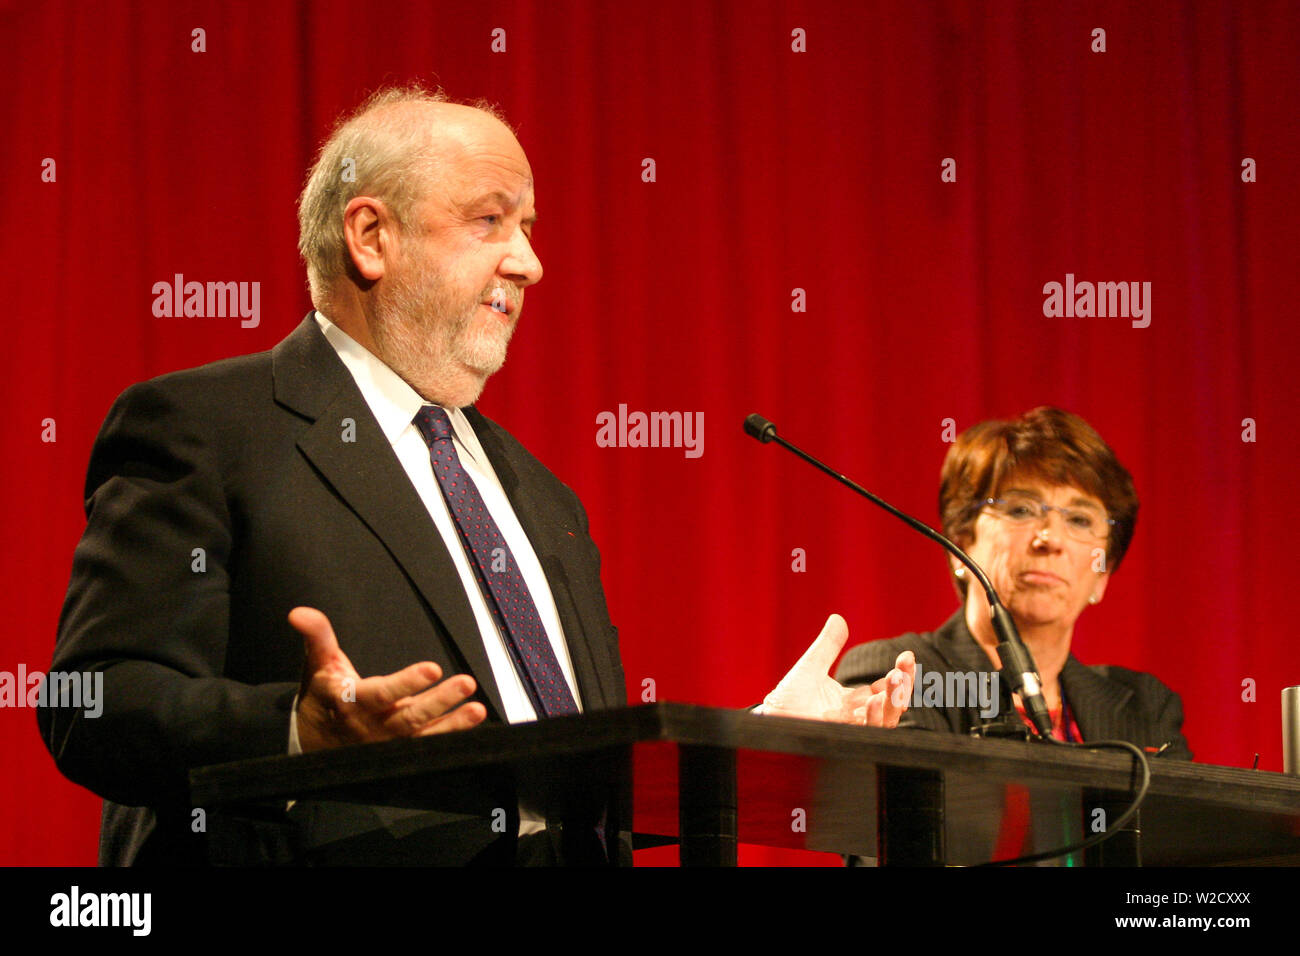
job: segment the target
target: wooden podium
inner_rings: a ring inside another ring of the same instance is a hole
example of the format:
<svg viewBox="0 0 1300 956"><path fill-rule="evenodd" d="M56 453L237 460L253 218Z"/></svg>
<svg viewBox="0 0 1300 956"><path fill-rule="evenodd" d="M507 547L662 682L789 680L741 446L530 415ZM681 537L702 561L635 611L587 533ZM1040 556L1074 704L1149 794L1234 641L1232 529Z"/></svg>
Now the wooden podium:
<svg viewBox="0 0 1300 956"><path fill-rule="evenodd" d="M636 848L680 841L682 865L735 865L737 842L833 852L884 865L973 865L988 861L1010 833L1018 852L1040 851L1071 843L1119 818L1135 778L1131 758L1117 752L1059 748L1040 743L974 739L915 730L884 730L754 715L744 711L661 703L511 726L488 726L461 733L211 766L190 773L193 805L237 814L296 800L320 800L484 814L486 808L467 781L493 780L507 789L522 780L549 818L603 818L608 840L630 830ZM1069 861L1075 865L1187 865L1300 863L1300 778L1275 773L1152 759L1151 786L1135 826Z"/></svg>

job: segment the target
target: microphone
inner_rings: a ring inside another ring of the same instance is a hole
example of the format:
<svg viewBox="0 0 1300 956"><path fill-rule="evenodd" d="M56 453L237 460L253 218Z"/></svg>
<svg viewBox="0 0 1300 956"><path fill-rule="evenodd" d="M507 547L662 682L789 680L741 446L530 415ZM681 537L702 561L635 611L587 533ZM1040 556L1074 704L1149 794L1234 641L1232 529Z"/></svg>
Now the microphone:
<svg viewBox="0 0 1300 956"><path fill-rule="evenodd" d="M1011 692L1019 694L1031 723L1041 739L1051 740L1052 726L1049 712L1042 693L1042 683L1031 653L1021 638L1012 617L1001 602L986 574L963 550L939 532L891 505L858 484L779 436L775 424L757 413L751 413L744 421L745 433L765 444L775 442L890 513L945 548L968 568L985 592L990 608L992 625L999 640L997 651L1001 665L1001 673Z"/></svg>
<svg viewBox="0 0 1300 956"><path fill-rule="evenodd" d="M776 436L776 427L773 423L756 413L752 413L745 418L744 429L746 433L764 443L770 443Z"/></svg>

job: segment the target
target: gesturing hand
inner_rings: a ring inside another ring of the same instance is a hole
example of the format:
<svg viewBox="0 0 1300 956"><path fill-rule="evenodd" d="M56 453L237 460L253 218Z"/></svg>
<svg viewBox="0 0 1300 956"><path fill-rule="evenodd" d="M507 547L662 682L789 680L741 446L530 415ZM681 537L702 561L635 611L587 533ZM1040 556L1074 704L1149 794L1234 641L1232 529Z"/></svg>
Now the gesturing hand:
<svg viewBox="0 0 1300 956"><path fill-rule="evenodd" d="M820 634L800 659L766 698L758 713L815 719L881 727L896 727L911 698L915 671L915 660L911 651L905 651L897 657L895 669L869 686L845 687L829 676L830 669L848 639L847 623L837 614L831 614Z"/></svg>
<svg viewBox="0 0 1300 956"><path fill-rule="evenodd" d="M486 719L486 708L479 702L464 703L476 690L476 682L468 675L456 675L443 681L441 668L431 661L417 663L393 674L362 679L341 649L328 618L315 608L297 607L289 613L289 623L305 637L306 665L297 703L297 732L303 752L358 743L455 731L471 728Z"/></svg>

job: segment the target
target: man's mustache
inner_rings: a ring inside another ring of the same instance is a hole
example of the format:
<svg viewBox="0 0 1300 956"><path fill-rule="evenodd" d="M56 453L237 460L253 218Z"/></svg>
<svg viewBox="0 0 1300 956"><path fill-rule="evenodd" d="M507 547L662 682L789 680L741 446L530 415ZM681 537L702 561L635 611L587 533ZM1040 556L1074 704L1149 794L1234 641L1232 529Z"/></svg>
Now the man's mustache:
<svg viewBox="0 0 1300 956"><path fill-rule="evenodd" d="M523 290L517 286L507 283L495 283L485 291L480 300L489 302L495 310L512 314L517 314L522 307L523 297Z"/></svg>

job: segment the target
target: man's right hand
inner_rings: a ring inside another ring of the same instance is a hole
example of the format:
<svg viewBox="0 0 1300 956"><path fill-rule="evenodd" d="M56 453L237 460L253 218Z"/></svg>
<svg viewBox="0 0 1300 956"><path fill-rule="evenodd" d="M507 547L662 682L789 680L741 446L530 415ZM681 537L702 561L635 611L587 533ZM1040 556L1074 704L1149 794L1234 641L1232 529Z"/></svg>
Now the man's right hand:
<svg viewBox="0 0 1300 956"><path fill-rule="evenodd" d="M320 610L301 606L290 611L289 623L305 637L306 665L297 705L297 734L303 752L361 743L469 729L486 719L486 708L480 702L464 702L476 691L476 682L468 675L457 675L442 681L442 670L434 661L419 662L393 674L362 679L341 649L328 619Z"/></svg>

